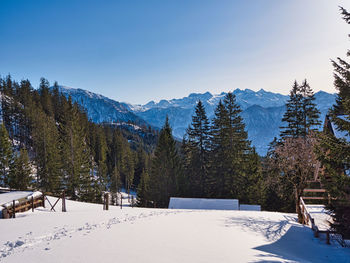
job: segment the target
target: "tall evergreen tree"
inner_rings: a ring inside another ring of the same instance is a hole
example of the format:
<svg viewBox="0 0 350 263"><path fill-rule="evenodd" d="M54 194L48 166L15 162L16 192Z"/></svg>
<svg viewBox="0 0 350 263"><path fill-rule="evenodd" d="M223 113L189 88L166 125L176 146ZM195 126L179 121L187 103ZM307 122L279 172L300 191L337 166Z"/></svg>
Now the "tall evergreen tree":
<svg viewBox="0 0 350 263"><path fill-rule="evenodd" d="M137 205L141 207L147 207L149 204L149 198L150 194L149 189L149 176L147 172L148 171L143 170L141 175L140 182L140 183L137 190Z"/></svg>
<svg viewBox="0 0 350 263"><path fill-rule="evenodd" d="M302 128L301 126L303 122L302 101L302 96L300 92L300 87L296 80L293 85L292 89L290 92L289 98L286 105L286 111L282 119L282 123L283 121L287 126L280 127L281 131L281 136L282 138L287 137L296 137L294 138L301 136L302 132Z"/></svg>
<svg viewBox="0 0 350 263"><path fill-rule="evenodd" d="M314 103L315 99L314 93L311 88L306 79L305 79L300 87L300 91L303 99L302 100L303 125L302 128L302 136L304 137L312 131L317 131L319 126L321 125L320 116L320 112L317 108L317 106L315 102Z"/></svg>
<svg viewBox="0 0 350 263"><path fill-rule="evenodd" d="M226 109L221 100L220 100L215 110L215 115L212 122L211 131L211 140L210 151L211 169L210 178L208 181L208 185L210 196L214 196L222 199L225 195L225 191L226 179L228 171L226 163L226 154L228 142L227 133L228 113Z"/></svg>
<svg viewBox="0 0 350 263"><path fill-rule="evenodd" d="M192 122L188 129L187 128L186 140L183 144L184 154L184 170L185 176L189 182L188 196L195 197L204 197L207 195L208 189L206 189L206 185L208 180L209 168L209 156L210 136L210 132L209 121L206 115L204 107L201 101L199 100L195 109L195 115L192 116Z"/></svg>
<svg viewBox="0 0 350 263"><path fill-rule="evenodd" d="M62 189L62 162L60 153L61 145L59 139L59 133L54 119L46 114L38 108L34 111L33 130L32 135L35 152L35 161L37 168L37 184L39 188L45 192L48 192L56 194Z"/></svg>
<svg viewBox="0 0 350 263"><path fill-rule="evenodd" d="M223 103L219 103L216 109L212 127L212 141L211 148L213 172L213 177L215 181L216 189L213 193L222 198L243 198L244 194L242 190L248 181L247 173L249 166L249 156L251 152L250 142L248 141L244 123L240 115L241 111L233 93L228 93L224 99Z"/></svg>
<svg viewBox="0 0 350 263"><path fill-rule="evenodd" d="M117 166L115 167L114 168L111 177L111 183L110 188L112 193L116 193L120 192L121 186L121 181L120 172Z"/></svg>
<svg viewBox="0 0 350 263"><path fill-rule="evenodd" d="M15 156L13 163L11 164L9 177L9 181L8 183L11 189L12 188L18 190L27 190L30 185L31 179L31 168L27 151L23 148L24 149L21 149L18 156Z"/></svg>
<svg viewBox="0 0 350 263"><path fill-rule="evenodd" d="M69 97L68 104L68 109L65 113L64 117L64 121L61 125L62 133L62 147L63 167L66 184L67 193L73 200L77 199L86 200L90 198L94 195L92 185L91 163L90 150L87 144L87 139L86 128L82 124L79 113L79 108L71 103L71 99Z"/></svg>
<svg viewBox="0 0 350 263"><path fill-rule="evenodd" d="M9 167L12 161L13 156L12 145L9 138L7 131L4 124L0 122L0 174L1 172L0 181L0 186L3 186L2 187L6 186L8 181L8 177Z"/></svg>
<svg viewBox="0 0 350 263"><path fill-rule="evenodd" d="M133 185L137 188L140 182L142 173L143 173L143 170L148 170L148 165L149 159L147 154L144 149L140 146L137 151L136 157L135 168Z"/></svg>
<svg viewBox="0 0 350 263"><path fill-rule="evenodd" d="M42 107L46 114L50 116L51 117L53 117L53 108L52 99L49 88L50 86L49 82L44 78L41 78L40 80L40 84L39 88L41 103Z"/></svg>
<svg viewBox="0 0 350 263"><path fill-rule="evenodd" d="M160 132L158 141L151 164L150 177L150 190L151 194L150 198L154 203L155 207L167 207L171 196L175 196L178 190L177 185L177 180L181 172L181 166L179 157L176 149L175 142L172 136L172 130L169 124L168 118L167 117L164 125Z"/></svg>
<svg viewBox="0 0 350 263"><path fill-rule="evenodd" d="M286 111L282 119L286 126L280 127L281 131L281 136L283 139L287 137L294 137L292 138L304 137L311 131L315 131L321 123L319 120L319 112L314 101L315 99L314 94L310 86L307 82L307 80L304 80L301 86L295 81L291 90L289 98L286 105Z"/></svg>

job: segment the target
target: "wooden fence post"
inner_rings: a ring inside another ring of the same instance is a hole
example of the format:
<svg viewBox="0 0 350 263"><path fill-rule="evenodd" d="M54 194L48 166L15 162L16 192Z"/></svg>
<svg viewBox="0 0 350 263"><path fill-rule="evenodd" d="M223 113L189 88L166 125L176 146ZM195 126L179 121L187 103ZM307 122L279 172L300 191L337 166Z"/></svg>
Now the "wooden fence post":
<svg viewBox="0 0 350 263"><path fill-rule="evenodd" d="M122 196L121 194L121 200L120 207L122 210Z"/></svg>
<svg viewBox="0 0 350 263"><path fill-rule="evenodd" d="M7 208L6 208L2 210L2 217L5 219L9 219L10 217L10 216L9 212Z"/></svg>
<svg viewBox="0 0 350 263"><path fill-rule="evenodd" d="M66 204L65 195L65 191L63 191L62 194L62 212L66 212Z"/></svg>
<svg viewBox="0 0 350 263"><path fill-rule="evenodd" d="M109 194L107 193L105 193L106 206L106 210L109 210Z"/></svg>
<svg viewBox="0 0 350 263"><path fill-rule="evenodd" d="M13 210L13 213L12 217L15 218L16 217L15 212L15 200L13 200L13 208L12 206Z"/></svg>
<svg viewBox="0 0 350 263"><path fill-rule="evenodd" d="M329 230L327 230L326 235L326 244L330 245L330 235Z"/></svg>
<svg viewBox="0 0 350 263"><path fill-rule="evenodd" d="M134 203L134 196L132 194L131 199L131 206L133 209Z"/></svg>
<svg viewBox="0 0 350 263"><path fill-rule="evenodd" d="M45 208L45 196L43 192L42 198L43 208Z"/></svg>
<svg viewBox="0 0 350 263"><path fill-rule="evenodd" d="M106 197L104 192L103 195L103 210L106 210Z"/></svg>
<svg viewBox="0 0 350 263"><path fill-rule="evenodd" d="M32 195L31 200L32 212L34 212L34 198Z"/></svg>

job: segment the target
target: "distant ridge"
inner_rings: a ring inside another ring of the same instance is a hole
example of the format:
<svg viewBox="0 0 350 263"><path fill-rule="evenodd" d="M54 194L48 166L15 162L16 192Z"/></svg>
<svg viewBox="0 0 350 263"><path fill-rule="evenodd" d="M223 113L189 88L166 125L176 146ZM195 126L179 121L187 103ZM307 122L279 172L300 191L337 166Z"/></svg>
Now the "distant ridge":
<svg viewBox="0 0 350 263"><path fill-rule="evenodd" d="M101 123L126 122L130 121L140 125L148 125L148 123L125 107L124 104L118 102L99 94L93 93L89 91L81 89L76 89L68 87L62 86L58 87L60 93L64 94L66 97L70 96L73 102L75 102L82 106L86 111L88 116L93 122L97 123ZM53 87L50 88L53 89Z"/></svg>
<svg viewBox="0 0 350 263"><path fill-rule="evenodd" d="M128 122L129 121L142 125L149 125L160 128L164 123L166 116L168 116L173 130L173 135L179 139L182 138L191 121L191 117L194 112L194 108L198 100L202 100L209 118L213 117L215 108L218 102L224 98L227 93L223 92L219 94L214 95L209 92L201 93L191 93L189 96L178 99L164 100L157 102L151 101L143 105L136 105L115 101L104 96L81 89L77 89L60 86L59 91L67 96L71 96L73 101L79 103L86 111L90 119L96 123ZM232 92L236 95L237 102L243 110L242 114L248 133L248 137L252 144L260 155L265 155L268 149L268 145L273 139L279 135L279 127L282 125L281 120L285 110L285 105L289 96L263 90L255 91L248 89L243 90L237 89ZM332 94L322 91L315 93L316 102L321 113L322 122L329 109L335 102L336 94Z"/></svg>

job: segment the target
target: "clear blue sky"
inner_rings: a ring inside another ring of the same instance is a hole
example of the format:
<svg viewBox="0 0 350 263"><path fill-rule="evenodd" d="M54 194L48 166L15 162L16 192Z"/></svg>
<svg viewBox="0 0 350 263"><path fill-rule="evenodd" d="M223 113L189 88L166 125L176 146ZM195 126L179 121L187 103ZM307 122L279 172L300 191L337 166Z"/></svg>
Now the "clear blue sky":
<svg viewBox="0 0 350 263"><path fill-rule="evenodd" d="M102 94L117 100L135 103L145 103L150 100L156 100L183 97L192 92L206 92L219 93L237 88L258 90L262 89L288 94L294 79L308 78L313 89L334 92L330 59L339 56L344 57L350 42L346 35L350 32L350 27L340 18L338 4L350 9L350 1L324 0L238 0L224 1L204 0L140 1L38 0L32 1L0 0L0 74L3 76L9 73L17 80L28 78L36 88L41 77L46 77L50 82L57 81L62 85L85 89Z"/></svg>

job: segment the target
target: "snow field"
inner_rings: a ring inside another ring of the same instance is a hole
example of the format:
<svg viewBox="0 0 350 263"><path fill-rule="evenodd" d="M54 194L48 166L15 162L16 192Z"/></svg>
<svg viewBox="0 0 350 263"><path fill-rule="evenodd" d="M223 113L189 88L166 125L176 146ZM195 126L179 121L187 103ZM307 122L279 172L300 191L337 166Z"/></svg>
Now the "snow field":
<svg viewBox="0 0 350 263"><path fill-rule="evenodd" d="M336 244L326 245L324 240L314 238L310 228L296 223L296 215L270 212L242 211L182 210L133 208L129 207L122 208L111 206L109 211L102 211L102 205L81 203L67 200L67 213L57 212L50 212L48 208L37 208L35 212L28 211L17 215L16 219L0 220L0 262L7 262L101 262L105 263L114 262L232 262L350 262L350 249L343 248ZM55 211L60 211L60 201ZM55 201L53 197L51 203Z"/></svg>

